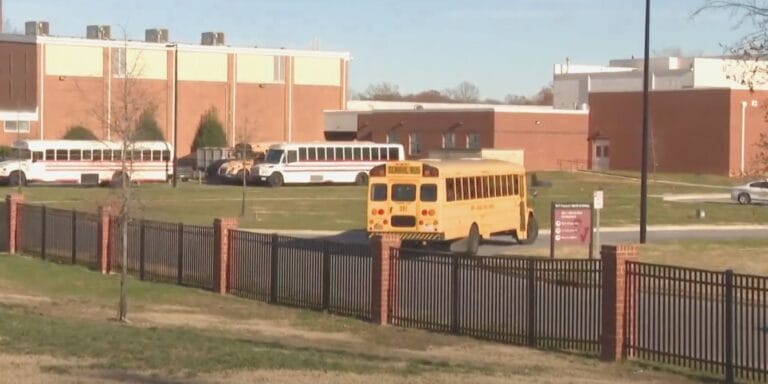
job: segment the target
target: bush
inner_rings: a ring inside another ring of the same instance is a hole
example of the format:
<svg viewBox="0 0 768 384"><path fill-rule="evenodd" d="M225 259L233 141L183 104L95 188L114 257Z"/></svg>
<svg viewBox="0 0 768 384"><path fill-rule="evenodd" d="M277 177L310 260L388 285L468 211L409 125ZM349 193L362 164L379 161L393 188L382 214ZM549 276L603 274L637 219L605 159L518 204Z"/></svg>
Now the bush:
<svg viewBox="0 0 768 384"><path fill-rule="evenodd" d="M97 136L89 129L81 125L70 126L62 138L64 140L98 140Z"/></svg>
<svg viewBox="0 0 768 384"><path fill-rule="evenodd" d="M211 147L226 147L227 143L226 138L221 121L219 119L215 107L211 107L201 118L192 146L192 152L195 152L198 148Z"/></svg>
<svg viewBox="0 0 768 384"><path fill-rule="evenodd" d="M144 110L141 114L138 120L134 140L141 141L165 141L164 135L158 124L155 113L156 108L151 107Z"/></svg>

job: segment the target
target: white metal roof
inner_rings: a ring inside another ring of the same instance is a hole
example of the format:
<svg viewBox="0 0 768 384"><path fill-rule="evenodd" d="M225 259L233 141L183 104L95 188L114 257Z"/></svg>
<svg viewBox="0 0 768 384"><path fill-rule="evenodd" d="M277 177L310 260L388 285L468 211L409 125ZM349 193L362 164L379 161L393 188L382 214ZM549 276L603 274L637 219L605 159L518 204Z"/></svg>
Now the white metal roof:
<svg viewBox="0 0 768 384"><path fill-rule="evenodd" d="M270 148L278 149L304 147L372 147L374 146L379 147L383 146L392 147L402 147L402 144L388 143L384 144L367 141L337 141L321 142L296 142L273 144Z"/></svg>
<svg viewBox="0 0 768 384"><path fill-rule="evenodd" d="M42 151L50 149L59 149L63 150L80 149L105 149L118 150L122 148L122 142L110 141L88 140L18 140L13 143L13 148L26 149L33 151ZM172 146L168 142L158 141L139 141L132 143L132 150L171 150Z"/></svg>
<svg viewBox="0 0 768 384"><path fill-rule="evenodd" d="M587 111L577 110L564 110L556 109L551 106L506 105L488 104L437 103L428 103L401 101L352 100L347 102L347 110L361 112L386 111L398 112L429 111L487 111L513 113L540 113L563 114L587 114Z"/></svg>

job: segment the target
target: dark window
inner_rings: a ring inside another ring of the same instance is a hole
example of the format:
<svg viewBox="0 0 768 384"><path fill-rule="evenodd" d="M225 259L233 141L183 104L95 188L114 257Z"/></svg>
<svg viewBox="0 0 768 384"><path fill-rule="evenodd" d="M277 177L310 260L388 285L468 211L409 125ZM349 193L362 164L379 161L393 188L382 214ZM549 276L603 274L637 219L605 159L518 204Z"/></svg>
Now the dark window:
<svg viewBox="0 0 768 384"><path fill-rule="evenodd" d="M59 161L67 161L68 159L68 151L66 150L56 150L56 159Z"/></svg>
<svg viewBox="0 0 768 384"><path fill-rule="evenodd" d="M490 176L488 177L489 189L489 197L497 197L495 185L495 178L494 176Z"/></svg>
<svg viewBox="0 0 768 384"><path fill-rule="evenodd" d="M345 161L351 161L352 159L352 149L351 147L348 147L344 148L344 157Z"/></svg>
<svg viewBox="0 0 768 384"><path fill-rule="evenodd" d="M378 147L374 147L372 148L371 149L372 154L371 156L371 160L376 161L380 160L379 148Z"/></svg>
<svg viewBox="0 0 768 384"><path fill-rule="evenodd" d="M153 151L152 152L152 160L155 161L159 161L162 159L162 155L161 151L157 150Z"/></svg>
<svg viewBox="0 0 768 384"><path fill-rule="evenodd" d="M605 145L607 146L603 146L603 157L608 158L609 156L609 146Z"/></svg>
<svg viewBox="0 0 768 384"><path fill-rule="evenodd" d="M316 148L312 147L311 146L308 150L307 160L312 161L316 160Z"/></svg>
<svg viewBox="0 0 768 384"><path fill-rule="evenodd" d="M446 179L446 200L450 202L455 200L455 179L451 178L452 179Z"/></svg>
<svg viewBox="0 0 768 384"><path fill-rule="evenodd" d="M416 186L412 184L392 184L392 201L405 202L411 202L416 200Z"/></svg>
<svg viewBox="0 0 768 384"><path fill-rule="evenodd" d="M467 178L469 186L469 199L476 199L477 197L477 193L476 182L475 178L471 177Z"/></svg>
<svg viewBox="0 0 768 384"><path fill-rule="evenodd" d="M122 159L122 151L120 150L113 150L112 153L112 160L115 161L121 161Z"/></svg>
<svg viewBox="0 0 768 384"><path fill-rule="evenodd" d="M356 161L360 161L362 159L361 148L354 148L353 151L354 160Z"/></svg>
<svg viewBox="0 0 768 384"><path fill-rule="evenodd" d="M489 176L485 176L481 178L482 182L483 192L483 198L487 198L491 197L491 195L489 187Z"/></svg>
<svg viewBox="0 0 768 384"><path fill-rule="evenodd" d="M100 150L95 150L93 151L93 155L92 157L93 161L101 161L102 159L102 151Z"/></svg>
<svg viewBox="0 0 768 384"><path fill-rule="evenodd" d="M320 161L326 161L326 152L324 147L318 147L317 150L317 160Z"/></svg>
<svg viewBox="0 0 768 384"><path fill-rule="evenodd" d="M462 200L467 200L471 199L470 188L469 178L465 177L461 179L462 181Z"/></svg>
<svg viewBox="0 0 768 384"><path fill-rule="evenodd" d="M420 188L420 200L423 202L433 202L437 201L437 184L422 184Z"/></svg>
<svg viewBox="0 0 768 384"><path fill-rule="evenodd" d="M501 177L499 176L494 176L495 182L495 188L496 190L495 195L498 196L504 196L501 180Z"/></svg>
<svg viewBox="0 0 768 384"><path fill-rule="evenodd" d="M51 161L55 160L55 151L53 150L46 150L45 153L45 160L47 160Z"/></svg>
<svg viewBox="0 0 768 384"><path fill-rule="evenodd" d="M387 184L373 184L371 187L371 201L387 201Z"/></svg>
<svg viewBox="0 0 768 384"><path fill-rule="evenodd" d="M520 177L519 175L515 175L514 178L514 193L515 195L519 195L520 193Z"/></svg>
<svg viewBox="0 0 768 384"><path fill-rule="evenodd" d="M150 161L152 160L151 155L151 151L149 150L144 150L143 152L142 150L141 159L144 161Z"/></svg>
<svg viewBox="0 0 768 384"><path fill-rule="evenodd" d="M334 149L335 155L335 160L338 161L343 161L344 159L343 152L343 148L339 147L337 147Z"/></svg>
<svg viewBox="0 0 768 384"><path fill-rule="evenodd" d="M33 152L32 155L33 162L42 160L44 157L44 153L42 152Z"/></svg>
<svg viewBox="0 0 768 384"><path fill-rule="evenodd" d="M388 159L391 160L399 160L400 158L399 152L399 148L389 148L388 151Z"/></svg>
<svg viewBox="0 0 768 384"><path fill-rule="evenodd" d="M596 154L595 154L597 158L599 158L603 156L602 151L602 146L598 145L596 147Z"/></svg>
<svg viewBox="0 0 768 384"><path fill-rule="evenodd" d="M287 161L288 163L292 163L297 161L297 151L293 150L289 150L287 154Z"/></svg>
<svg viewBox="0 0 768 384"><path fill-rule="evenodd" d="M364 161L370 161L371 159L371 148L367 147L362 149L363 153L362 158Z"/></svg>
<svg viewBox="0 0 768 384"><path fill-rule="evenodd" d="M306 161L307 159L307 148L299 148L299 161Z"/></svg>
<svg viewBox="0 0 768 384"><path fill-rule="evenodd" d="M170 151L166 150L162 152L163 157L162 161L170 161Z"/></svg>

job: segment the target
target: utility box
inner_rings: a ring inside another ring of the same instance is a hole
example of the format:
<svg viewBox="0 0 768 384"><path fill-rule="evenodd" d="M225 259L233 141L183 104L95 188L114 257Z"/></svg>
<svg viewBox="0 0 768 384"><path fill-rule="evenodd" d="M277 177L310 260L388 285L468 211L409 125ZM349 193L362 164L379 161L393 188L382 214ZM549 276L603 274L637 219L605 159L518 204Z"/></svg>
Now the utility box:
<svg viewBox="0 0 768 384"><path fill-rule="evenodd" d="M50 31L49 30L49 23L46 21L29 21L25 23L25 35L32 36L48 36Z"/></svg>

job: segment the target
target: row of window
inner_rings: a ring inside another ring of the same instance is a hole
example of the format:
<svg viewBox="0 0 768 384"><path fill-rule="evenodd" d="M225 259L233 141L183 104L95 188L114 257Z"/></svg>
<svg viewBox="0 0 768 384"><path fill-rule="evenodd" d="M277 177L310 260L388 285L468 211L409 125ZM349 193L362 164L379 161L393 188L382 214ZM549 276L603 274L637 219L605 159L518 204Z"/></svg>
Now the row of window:
<svg viewBox="0 0 768 384"><path fill-rule="evenodd" d="M422 145L421 134L417 133L410 133L408 136L408 142L409 146L408 151L409 155L420 155L422 152ZM456 136L455 132L446 132L442 134L442 149L452 149L456 148ZM480 149L480 135L477 133L466 133L466 149ZM400 136L398 132L389 132L387 135L387 143L400 143Z"/></svg>
<svg viewBox="0 0 768 384"><path fill-rule="evenodd" d="M9 133L30 133L30 121L4 121L4 132Z"/></svg>
<svg viewBox="0 0 768 384"><path fill-rule="evenodd" d="M123 150L76 150L50 149L43 152L33 152L32 155L34 161L45 159L47 161L119 161L123 160ZM125 160L144 161L170 161L170 151L166 150L135 150L126 152Z"/></svg>
<svg viewBox="0 0 768 384"><path fill-rule="evenodd" d="M473 177L451 178L446 179L446 197L447 201L456 201L520 195L521 189L522 175L497 175L495 176L483 176Z"/></svg>
<svg viewBox="0 0 768 384"><path fill-rule="evenodd" d="M393 184L391 187L391 201L398 202L412 202L416 200L416 193L417 189L415 184ZM433 202L437 201L437 184L421 184L419 190L419 199L423 202ZM371 201L387 201L389 193L386 184L373 184L371 191Z"/></svg>
<svg viewBox="0 0 768 384"><path fill-rule="evenodd" d="M375 161L400 160L400 149L396 147L301 147L298 151L298 161ZM288 151L288 162L296 162L296 151Z"/></svg>

